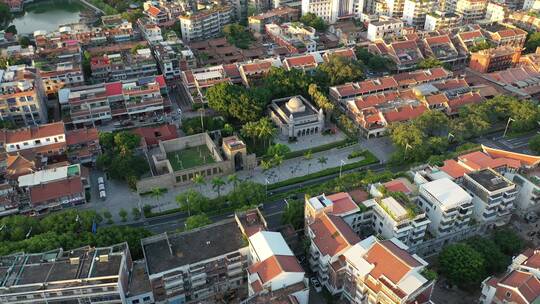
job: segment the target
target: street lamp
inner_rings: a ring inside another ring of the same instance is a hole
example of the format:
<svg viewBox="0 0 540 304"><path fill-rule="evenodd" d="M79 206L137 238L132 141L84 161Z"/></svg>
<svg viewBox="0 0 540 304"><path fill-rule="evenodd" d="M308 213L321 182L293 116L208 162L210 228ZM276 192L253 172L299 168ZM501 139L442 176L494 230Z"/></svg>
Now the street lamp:
<svg viewBox="0 0 540 304"><path fill-rule="evenodd" d="M503 139L506 135L507 131L509 127L509 125L511 121L516 121L510 117L509 117L506 125L505 130L503 134Z"/></svg>
<svg viewBox="0 0 540 304"><path fill-rule="evenodd" d="M265 177L265 195L268 196L268 190L267 190L269 182L268 178Z"/></svg>
<svg viewBox="0 0 540 304"><path fill-rule="evenodd" d="M345 163L344 160L341 160L339 175L339 178L343 177L342 176L342 168Z"/></svg>

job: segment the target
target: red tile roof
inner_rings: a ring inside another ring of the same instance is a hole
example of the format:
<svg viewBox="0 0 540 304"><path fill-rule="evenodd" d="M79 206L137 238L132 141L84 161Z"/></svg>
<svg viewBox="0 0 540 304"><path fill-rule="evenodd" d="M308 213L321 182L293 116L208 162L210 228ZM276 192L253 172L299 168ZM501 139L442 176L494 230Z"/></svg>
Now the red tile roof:
<svg viewBox="0 0 540 304"><path fill-rule="evenodd" d="M402 278L412 269L421 265L417 260L405 251L399 248L389 240L375 243L368 251L365 255L364 258L367 262L374 265L374 267L369 274L378 280L383 276L395 284L399 283Z"/></svg>
<svg viewBox="0 0 540 304"><path fill-rule="evenodd" d="M426 106L421 105L416 107L410 106L406 106L394 109L383 114L385 118L388 123L395 122L400 122L410 120L415 118L419 116L427 110Z"/></svg>
<svg viewBox="0 0 540 304"><path fill-rule="evenodd" d="M248 271L251 275L257 273L262 284L264 284L270 281L279 275L284 272L304 272L303 268L299 264L295 256L275 255L270 257L263 261L254 264L248 267Z"/></svg>
<svg viewBox="0 0 540 304"><path fill-rule="evenodd" d="M361 241L351 228L339 217L325 214L318 218L309 226L315 235L314 242L317 247L322 254L325 255L333 256L340 252L344 249Z"/></svg>
<svg viewBox="0 0 540 304"><path fill-rule="evenodd" d="M466 173L470 173L468 172L472 171L462 166L456 161L452 159L450 159L444 161L444 165L440 168L442 171L446 173L453 178L458 178L462 177Z"/></svg>
<svg viewBox="0 0 540 304"><path fill-rule="evenodd" d="M326 196L327 198L333 202L333 208L332 213L338 215L345 214L359 209L359 208L356 203L352 200L352 198L348 193L344 192L339 192L341 193L337 193L330 195Z"/></svg>
<svg viewBox="0 0 540 304"><path fill-rule="evenodd" d="M426 96L425 99L428 105L433 105L446 104L448 101L448 99L445 94L441 93L439 94L437 94Z"/></svg>
<svg viewBox="0 0 540 304"><path fill-rule="evenodd" d="M287 58L284 60L286 65L290 68L301 67L309 66L313 67L317 67L317 63L313 55L307 55L303 56L300 56Z"/></svg>
<svg viewBox="0 0 540 304"><path fill-rule="evenodd" d="M120 82L115 82L113 83L108 83L105 85L106 93L107 96L112 96L121 95L123 92L122 87L122 83Z"/></svg>
<svg viewBox="0 0 540 304"><path fill-rule="evenodd" d="M1 137L5 138L5 143L7 144L26 141L34 139L54 136L61 135L65 134L65 128L63 122L57 122L48 124L40 125L36 127L30 127L14 130L2 130L3 136Z"/></svg>
<svg viewBox="0 0 540 304"><path fill-rule="evenodd" d="M512 159L518 161L521 165L526 166L537 166L540 162L540 156L536 156L518 153L491 148L486 146L482 146L483 151L492 157L499 158L503 158Z"/></svg>
<svg viewBox="0 0 540 304"><path fill-rule="evenodd" d="M501 301L506 300L508 303L525 304L533 303L540 298L540 280L531 273L514 270L499 281L495 297Z"/></svg>
<svg viewBox="0 0 540 304"><path fill-rule="evenodd" d="M474 30L476 31L464 32L458 34L460 38L464 41L475 40L473 39L484 37L480 31L478 30Z"/></svg>
<svg viewBox="0 0 540 304"><path fill-rule="evenodd" d="M33 205L38 204L46 202L50 200L59 199L63 197L79 194L83 192L83 187L80 176L76 176L68 179L57 181L51 182L46 184L42 184L30 187L30 200Z"/></svg>
<svg viewBox="0 0 540 304"><path fill-rule="evenodd" d="M67 145L72 145L83 144L89 142L98 141L99 139L98 130L95 128L80 128L82 129L71 130L73 131L68 131L66 134L66 141Z"/></svg>
<svg viewBox="0 0 540 304"><path fill-rule="evenodd" d="M147 10L147 11L150 15L154 17L158 16L161 12L162 11L158 8L154 6L149 6Z"/></svg>
<svg viewBox="0 0 540 304"><path fill-rule="evenodd" d="M388 191L395 192L401 192L405 194L408 194L412 192L412 191L406 184L399 180L392 180L390 181L383 184L383 185Z"/></svg>
<svg viewBox="0 0 540 304"><path fill-rule="evenodd" d="M147 146L153 146L159 144L159 141L164 141L173 139L178 138L178 134L175 126L173 125L168 124L155 127L143 127L134 129L132 132L139 135Z"/></svg>

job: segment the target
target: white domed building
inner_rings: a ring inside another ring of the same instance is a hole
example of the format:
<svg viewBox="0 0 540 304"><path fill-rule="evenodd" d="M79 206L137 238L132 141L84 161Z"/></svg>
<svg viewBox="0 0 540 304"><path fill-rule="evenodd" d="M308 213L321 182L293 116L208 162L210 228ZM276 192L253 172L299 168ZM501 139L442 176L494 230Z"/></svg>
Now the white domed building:
<svg viewBox="0 0 540 304"><path fill-rule="evenodd" d="M302 96L298 95L297 96L289 97L273 100L269 108L271 118L278 127L280 137L285 138L294 138L316 134L323 132L325 119L322 109L318 109Z"/></svg>

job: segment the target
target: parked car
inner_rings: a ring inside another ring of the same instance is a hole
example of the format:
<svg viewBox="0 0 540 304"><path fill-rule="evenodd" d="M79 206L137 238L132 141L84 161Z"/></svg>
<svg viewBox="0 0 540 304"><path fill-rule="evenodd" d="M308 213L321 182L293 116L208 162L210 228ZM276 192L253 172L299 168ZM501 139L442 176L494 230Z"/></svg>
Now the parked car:
<svg viewBox="0 0 540 304"><path fill-rule="evenodd" d="M106 192L104 191L100 191L99 193L100 199L105 200L106 198Z"/></svg>
<svg viewBox="0 0 540 304"><path fill-rule="evenodd" d="M104 178L102 177L98 177L97 182L98 180L98 184L104 184Z"/></svg>
<svg viewBox="0 0 540 304"><path fill-rule="evenodd" d="M105 185L103 184L99 184L98 187L99 191L105 191Z"/></svg>
<svg viewBox="0 0 540 304"><path fill-rule="evenodd" d="M310 281L314 288L315 288L316 292L320 292L322 291L322 287L320 283L317 278L313 277L309 279L311 280Z"/></svg>

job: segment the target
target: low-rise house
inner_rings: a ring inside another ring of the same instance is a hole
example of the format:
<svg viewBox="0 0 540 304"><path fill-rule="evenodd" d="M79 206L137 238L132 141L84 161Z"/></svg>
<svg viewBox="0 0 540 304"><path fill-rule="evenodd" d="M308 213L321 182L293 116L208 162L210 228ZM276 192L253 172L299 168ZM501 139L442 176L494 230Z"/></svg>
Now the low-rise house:
<svg viewBox="0 0 540 304"><path fill-rule="evenodd" d="M404 25L403 21L398 19L392 18L386 18L381 16L379 20L374 22L370 22L367 27L367 40L374 42L389 37L401 36Z"/></svg>
<svg viewBox="0 0 540 304"><path fill-rule="evenodd" d="M130 49L124 49L119 52L108 52L91 58L90 63L92 79L97 82L111 82L157 75L158 73L158 67L150 49L146 48L142 45L138 45L129 44Z"/></svg>
<svg viewBox="0 0 540 304"><path fill-rule="evenodd" d="M308 52L315 52L317 49L317 37L315 29L311 27L305 26L298 22L294 22L292 23L286 23L278 25L273 23L265 25L265 31L274 42L279 45L286 48L290 54L296 54Z"/></svg>
<svg viewBox="0 0 540 304"><path fill-rule="evenodd" d="M379 42L369 45L369 51L377 55L389 58L396 64L396 68L398 72L408 71L416 69L417 66L424 58L416 40L405 40L403 41L397 41L387 44L384 42Z"/></svg>
<svg viewBox="0 0 540 304"><path fill-rule="evenodd" d="M528 249L514 258L506 273L499 277L495 276L491 276L485 279L482 283L482 294L480 298L480 303L484 304L495 303L505 303L528 304L537 303L540 299L540 249Z"/></svg>
<svg viewBox="0 0 540 304"><path fill-rule="evenodd" d="M172 79L180 78L181 74L183 70L194 69L197 65L195 56L189 47L184 45L181 39L180 39L175 35L169 36L167 40L157 43L153 48L154 55L165 78L169 80Z"/></svg>
<svg viewBox="0 0 540 304"><path fill-rule="evenodd" d="M65 128L62 122L47 124L32 127L28 127L15 130L2 130L0 140L1 145L7 154L13 154L31 151L36 154L46 156L50 156L56 154L62 154L67 148L65 133Z"/></svg>
<svg viewBox="0 0 540 304"><path fill-rule="evenodd" d="M30 185L28 194L30 206L37 214L41 214L61 209L72 206L86 203L86 200L84 186L80 177L76 176L77 177L70 177L66 179L58 180L47 183L31 186Z"/></svg>
<svg viewBox="0 0 540 304"><path fill-rule="evenodd" d="M497 83L502 84L509 93L525 98L538 98L540 95L540 83L537 81L540 76L540 71L534 68L534 66L528 65L523 65L518 67L505 69L490 73L487 79L491 79Z"/></svg>
<svg viewBox="0 0 540 304"><path fill-rule="evenodd" d="M329 26L328 31L338 37L340 43L344 45L350 46L354 46L361 38L361 34L366 31L364 28L358 25L354 21L348 20L342 21L336 23Z"/></svg>
<svg viewBox="0 0 540 304"><path fill-rule="evenodd" d="M257 15L249 16L248 21L249 27L253 32L262 33L265 31L265 24L277 23L277 24L296 21L299 20L300 10L287 6L280 6L273 9L263 13Z"/></svg>
<svg viewBox="0 0 540 304"><path fill-rule="evenodd" d="M503 46L508 46L514 48L523 48L527 37L527 32L521 29L511 26L505 24L497 23L493 23L481 27L481 30L484 34L494 46L498 47Z"/></svg>
<svg viewBox="0 0 540 304"><path fill-rule="evenodd" d="M99 135L96 128L82 128L69 131L66 132L67 155L68 159L71 163L92 164L92 165L96 163L97 157L101 152L101 148L99 144Z"/></svg>
<svg viewBox="0 0 540 304"><path fill-rule="evenodd" d="M165 141L175 139L179 137L177 130L175 126L170 124L160 125L162 126L152 127L140 127L131 131L141 137L141 146L145 149L153 147L158 146L161 141Z"/></svg>
<svg viewBox="0 0 540 304"><path fill-rule="evenodd" d="M435 58L447 65L453 68L465 65L468 56L461 55L456 48L448 35L440 35L436 36L427 37L422 40L423 44L423 49L425 57L430 57Z"/></svg>

